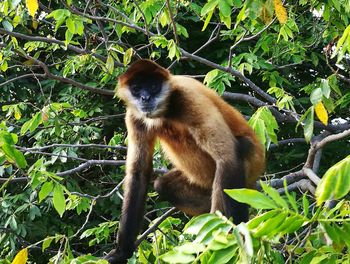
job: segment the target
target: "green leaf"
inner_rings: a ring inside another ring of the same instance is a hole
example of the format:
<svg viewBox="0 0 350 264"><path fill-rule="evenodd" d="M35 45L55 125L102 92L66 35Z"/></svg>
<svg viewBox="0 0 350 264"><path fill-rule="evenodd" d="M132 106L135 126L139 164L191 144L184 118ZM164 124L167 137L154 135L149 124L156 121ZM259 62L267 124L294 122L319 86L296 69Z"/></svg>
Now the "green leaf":
<svg viewBox="0 0 350 264"><path fill-rule="evenodd" d="M260 225L260 223L261 223L270 218L272 218L278 214L279 214L280 210L276 209L267 212L260 215L258 215L252 219L247 223L248 228L250 229L254 229Z"/></svg>
<svg viewBox="0 0 350 264"><path fill-rule="evenodd" d="M114 62L113 57L109 54L106 61L106 66L108 73L112 74L114 70Z"/></svg>
<svg viewBox="0 0 350 264"><path fill-rule="evenodd" d="M166 10L164 11L163 11L159 19L161 26L164 27L171 22L170 21L169 15L167 10Z"/></svg>
<svg viewBox="0 0 350 264"><path fill-rule="evenodd" d="M310 100L313 105L315 105L322 100L322 94L323 96L322 89L320 88L316 88L318 89L313 90L310 96Z"/></svg>
<svg viewBox="0 0 350 264"><path fill-rule="evenodd" d="M204 31L208 25L214 12L214 8L213 10L209 12L206 18L203 26L202 31Z"/></svg>
<svg viewBox="0 0 350 264"><path fill-rule="evenodd" d="M7 61L3 61L0 68L2 70L0 71L6 72L8 68L8 64Z"/></svg>
<svg viewBox="0 0 350 264"><path fill-rule="evenodd" d="M213 214L204 214L194 218L187 223L184 229L184 233L189 234L197 235L203 226L209 221L213 219L217 218L217 216Z"/></svg>
<svg viewBox="0 0 350 264"><path fill-rule="evenodd" d="M227 263L237 254L237 246L232 246L234 247L230 247L223 249L215 251L214 251L209 260L207 263L208 264Z"/></svg>
<svg viewBox="0 0 350 264"><path fill-rule="evenodd" d="M177 247L177 250L184 253L189 254L197 254L202 251L205 250L205 246L202 244L200 244L192 242L188 242L182 245Z"/></svg>
<svg viewBox="0 0 350 264"><path fill-rule="evenodd" d="M76 33L81 36L82 34L83 36L84 29L84 25L82 21L78 20L74 20L75 28L75 33Z"/></svg>
<svg viewBox="0 0 350 264"><path fill-rule="evenodd" d="M68 45L71 41L73 37L73 34L67 29L65 33L65 45L68 46Z"/></svg>
<svg viewBox="0 0 350 264"><path fill-rule="evenodd" d="M327 79L322 79L321 82L320 88L321 86L322 93L324 97L329 98L330 96L331 88L330 90L329 80Z"/></svg>
<svg viewBox="0 0 350 264"><path fill-rule="evenodd" d="M213 13L213 12L218 4L218 0L209 0L204 6L201 11L201 16L204 16L209 13Z"/></svg>
<svg viewBox="0 0 350 264"><path fill-rule="evenodd" d="M303 212L305 217L307 217L307 216L309 212L309 202L305 193L304 192L303 199Z"/></svg>
<svg viewBox="0 0 350 264"><path fill-rule="evenodd" d="M246 19L244 18L247 18L246 10L247 8L247 3L245 3L243 7L240 11L238 15L237 16L236 21L236 25L237 25L242 21Z"/></svg>
<svg viewBox="0 0 350 264"><path fill-rule="evenodd" d="M23 168L27 167L27 163L25 158L23 154L23 153L16 149L14 149L14 157L15 161L18 166L18 167L23 169Z"/></svg>
<svg viewBox="0 0 350 264"><path fill-rule="evenodd" d="M11 136L13 135L7 132L1 132L0 130L0 145L1 149L6 156L6 159L10 162L15 162L19 168L24 168L28 165L24 157L23 153L18 150L13 146L17 141L17 136Z"/></svg>
<svg viewBox="0 0 350 264"><path fill-rule="evenodd" d="M178 48L175 42L173 41L175 40L169 40L168 45L167 47L169 52L168 56L171 60L176 56L178 59L180 54Z"/></svg>
<svg viewBox="0 0 350 264"><path fill-rule="evenodd" d="M29 129L31 133L42 123L42 114L43 113L39 112L38 113L37 112L31 120L30 119Z"/></svg>
<svg viewBox="0 0 350 264"><path fill-rule="evenodd" d="M305 141L310 142L311 139L313 134L314 124L314 106L310 107L310 110L308 114L305 119L304 132Z"/></svg>
<svg viewBox="0 0 350 264"><path fill-rule="evenodd" d="M342 96L342 93L340 89L339 88L337 76L334 74L328 77L328 83L330 87L333 91L337 93L337 95Z"/></svg>
<svg viewBox="0 0 350 264"><path fill-rule="evenodd" d="M124 66L128 65L131 61L133 53L133 49L131 48L129 48L129 49L125 51L125 53L123 57L123 62Z"/></svg>
<svg viewBox="0 0 350 264"><path fill-rule="evenodd" d="M260 182L261 186L265 193L267 194L273 199L275 203L283 208L288 209L288 205L286 201L281 197L277 190L273 188L268 186L268 185L261 181Z"/></svg>
<svg viewBox="0 0 350 264"><path fill-rule="evenodd" d="M219 0L218 6L221 14L222 14L222 16L226 17L230 17L231 15L231 8L230 3L226 0Z"/></svg>
<svg viewBox="0 0 350 264"><path fill-rule="evenodd" d="M333 4L333 5L336 9L339 13L341 11L340 2L339 0L331 0Z"/></svg>
<svg viewBox="0 0 350 264"><path fill-rule="evenodd" d="M74 20L70 17L68 17L66 21L66 25L69 31L73 34L75 34L76 29L75 28L75 24Z"/></svg>
<svg viewBox="0 0 350 264"><path fill-rule="evenodd" d="M252 116L248 122L248 123L254 130L261 142L268 148L272 140L276 145L278 143L277 136L275 130L279 130L278 124L275 118L267 107L260 107Z"/></svg>
<svg viewBox="0 0 350 264"><path fill-rule="evenodd" d="M291 233L300 228L304 222L304 220L302 216L300 215L292 215L294 216L287 217L283 223L276 229L276 233L286 234L287 233Z"/></svg>
<svg viewBox="0 0 350 264"><path fill-rule="evenodd" d="M281 211L281 212L272 218L270 218L259 226L256 230L254 234L254 237L261 237L267 235L274 235L276 232L278 227L285 221L287 214L286 212Z"/></svg>
<svg viewBox="0 0 350 264"><path fill-rule="evenodd" d="M20 133L22 134L20 135L23 135L28 131L31 124L31 120L26 121L23 125L22 125Z"/></svg>
<svg viewBox="0 0 350 264"><path fill-rule="evenodd" d="M337 54L339 50L343 45L344 43L347 39L350 34L350 25L348 25L346 29L345 29L343 34L341 38L339 40L336 46L336 48L334 52L331 57L332 58L334 58L336 54Z"/></svg>
<svg viewBox="0 0 350 264"><path fill-rule="evenodd" d="M286 195L289 202L289 203L292 207L295 212L298 212L298 207L295 197L295 192L291 194L289 192L287 188L287 182L285 179L283 183L284 185L285 195Z"/></svg>
<svg viewBox="0 0 350 264"><path fill-rule="evenodd" d="M344 159L340 161L336 164L327 170L321 181L317 187L316 192L316 196L317 204L320 205L325 201L329 199L339 199L345 196L350 190L350 155Z"/></svg>
<svg viewBox="0 0 350 264"><path fill-rule="evenodd" d="M160 259L167 263L192 263L195 258L193 255L180 252L175 249L174 249L160 256Z"/></svg>
<svg viewBox="0 0 350 264"><path fill-rule="evenodd" d="M54 187L53 194L53 203L54 207L60 216L62 217L63 213L65 212L66 204L66 203L63 190L62 187L59 183L56 183Z"/></svg>
<svg viewBox="0 0 350 264"><path fill-rule="evenodd" d="M210 87L210 84L218 74L219 72L219 70L215 69L210 71L209 71L206 75L203 82L205 85L209 85Z"/></svg>
<svg viewBox="0 0 350 264"><path fill-rule="evenodd" d="M12 32L13 31L13 27L11 23L5 19L3 21L2 19L2 24L4 28L8 31Z"/></svg>
<svg viewBox="0 0 350 264"><path fill-rule="evenodd" d="M52 192L53 188L53 186L54 186L52 181L48 181L50 182L45 182L42 186L39 193L39 203L43 200Z"/></svg>
<svg viewBox="0 0 350 264"><path fill-rule="evenodd" d="M286 229L280 231L284 234L287 233L293 233L297 231L298 229L302 227L306 220L302 218L298 215L296 215L291 221L289 225L281 226Z"/></svg>
<svg viewBox="0 0 350 264"><path fill-rule="evenodd" d="M14 137L8 132L4 131L0 131L0 137L1 141L0 142L0 146L4 145L5 144L10 145L14 145L16 142L16 137ZM18 141L18 138L17 139Z"/></svg>
<svg viewBox="0 0 350 264"><path fill-rule="evenodd" d="M232 198L238 201L239 202L248 204L252 207L258 209L273 209L277 208L277 207L276 203L267 196L255 190L242 188L243 189L234 189L230 190L226 189L224 191Z"/></svg>
<svg viewBox="0 0 350 264"><path fill-rule="evenodd" d="M206 243L210 242L213 238L213 233L214 231L220 229L218 228L222 228L222 230L228 230L232 227L223 222L223 221L221 218L217 217L205 223L201 229L199 231L195 240L196 243Z"/></svg>
<svg viewBox="0 0 350 264"><path fill-rule="evenodd" d="M43 253L45 249L49 247L54 238L53 237L49 237L45 239L42 244L42 251Z"/></svg>

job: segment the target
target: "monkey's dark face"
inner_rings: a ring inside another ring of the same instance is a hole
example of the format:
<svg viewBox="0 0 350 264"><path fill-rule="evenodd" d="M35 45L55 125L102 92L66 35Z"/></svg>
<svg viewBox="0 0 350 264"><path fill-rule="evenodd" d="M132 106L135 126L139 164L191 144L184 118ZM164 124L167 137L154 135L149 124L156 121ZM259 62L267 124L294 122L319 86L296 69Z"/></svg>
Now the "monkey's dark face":
<svg viewBox="0 0 350 264"><path fill-rule="evenodd" d="M160 110L164 100L164 95L166 88L164 84L163 80L160 76L154 75L152 76L149 75L145 76L140 76L131 80L129 83L129 89L131 94L133 98L133 103L140 112L145 114L148 117L152 117L156 115Z"/></svg>

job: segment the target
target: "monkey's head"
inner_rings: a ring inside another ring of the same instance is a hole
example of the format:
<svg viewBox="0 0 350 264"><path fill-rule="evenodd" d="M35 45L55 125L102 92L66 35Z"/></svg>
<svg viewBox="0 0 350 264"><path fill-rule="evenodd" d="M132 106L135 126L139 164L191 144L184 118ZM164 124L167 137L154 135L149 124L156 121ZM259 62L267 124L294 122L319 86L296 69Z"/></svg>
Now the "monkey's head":
<svg viewBox="0 0 350 264"><path fill-rule="evenodd" d="M170 75L169 71L163 68L154 62L147 60L139 60L130 66L128 70L122 75L119 78L117 94L119 98L126 102L127 106L150 118L160 117L165 110L168 96L170 92L170 88L168 82Z"/></svg>

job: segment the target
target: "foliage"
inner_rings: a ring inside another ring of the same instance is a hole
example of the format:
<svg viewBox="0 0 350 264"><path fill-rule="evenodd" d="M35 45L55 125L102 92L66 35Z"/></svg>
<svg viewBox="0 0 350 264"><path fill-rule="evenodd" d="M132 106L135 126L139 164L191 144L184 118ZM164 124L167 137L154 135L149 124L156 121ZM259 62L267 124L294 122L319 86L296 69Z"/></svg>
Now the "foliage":
<svg viewBox="0 0 350 264"><path fill-rule="evenodd" d="M350 256L341 252L348 247L350 242L349 237L350 227L347 216L349 212L348 202L340 202L331 210L310 205L308 197L304 194L299 202L295 196L287 193L287 199L279 195L275 189L263 184L264 194L259 192L246 189L238 190L228 190L227 194L241 202L246 203L259 210L259 214L247 223L242 223L236 226L229 220L220 214L204 214L189 221L184 228L184 237L179 246L175 247L170 251L160 256L160 259L168 263L285 263L285 258L281 252L288 252L292 255L288 259L294 263L319 263L325 260L329 263L346 263ZM315 210L313 214L310 209Z"/></svg>
<svg viewBox="0 0 350 264"><path fill-rule="evenodd" d="M206 214L190 220L182 213L166 219L142 241L130 262L224 263L229 262L286 263L341 263L349 261L349 161L349 110L350 104L349 79L350 27L350 4L349 0L335 1L302 0L294 1L269 0L145 1L75 1L2 0L0 7L0 263L25 263L28 254L28 262L43 263L107 263L98 257L112 249L120 215L127 137L123 120L125 110L119 101L113 98L118 76L137 58L151 58L177 74L185 74L198 79L230 101L244 114L266 148L267 170L264 180L276 189L260 183L264 193L252 190L228 190L227 195L251 205L251 221L237 226L220 214ZM159 200L157 195L150 187L146 209L150 228L169 205ZM154 167L162 170L172 168L156 144Z"/></svg>

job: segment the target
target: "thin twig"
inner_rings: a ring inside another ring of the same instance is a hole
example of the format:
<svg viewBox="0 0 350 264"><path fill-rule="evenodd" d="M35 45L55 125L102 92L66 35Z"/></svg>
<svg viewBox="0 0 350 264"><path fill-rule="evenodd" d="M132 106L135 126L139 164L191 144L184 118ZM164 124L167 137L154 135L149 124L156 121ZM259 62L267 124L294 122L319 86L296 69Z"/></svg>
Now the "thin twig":
<svg viewBox="0 0 350 264"><path fill-rule="evenodd" d="M107 148L119 150L126 150L126 148L127 147L118 145L116 146L112 146L100 144L53 144L49 145L40 147L24 148L23 149L23 150L28 151L41 151L46 149L62 147L62 148L66 147L79 148Z"/></svg>
<svg viewBox="0 0 350 264"><path fill-rule="evenodd" d="M171 7L170 2L169 0L166 0L167 5L169 12L169 14L173 28L175 41L177 45L179 44L179 40L177 32L176 24L174 20L174 18Z"/></svg>
<svg viewBox="0 0 350 264"><path fill-rule="evenodd" d="M29 73L31 74L26 74L19 76L13 78L6 81L2 83L0 83L0 87L4 86L8 84L25 78L45 78L46 76L46 74L41 74Z"/></svg>
<svg viewBox="0 0 350 264"><path fill-rule="evenodd" d="M63 47L65 47L69 50L71 50L79 54L90 54L95 57L102 60L102 61L106 62L107 58L103 56L93 52L87 49L82 49L77 47L70 44L66 45L64 41L61 41L54 38L45 37L37 36L30 36L23 34L11 31L6 30L2 28L0 28L0 34L2 34L9 35L14 37L31 41L38 41L53 44L51 43L57 44ZM115 62L115 65L120 67L124 67L123 63Z"/></svg>
<svg viewBox="0 0 350 264"><path fill-rule="evenodd" d="M158 218L156 222L143 233L135 243L135 247L138 247L145 238L151 233L155 231L162 222L176 210L176 209L177 208L173 207L166 212L159 218Z"/></svg>
<svg viewBox="0 0 350 264"><path fill-rule="evenodd" d="M84 163L80 164L78 167L68 170L61 172L57 172L56 175L60 176L64 176L79 172L92 166L93 165L107 165L118 166L125 165L126 162L123 160L100 160L89 160Z"/></svg>

